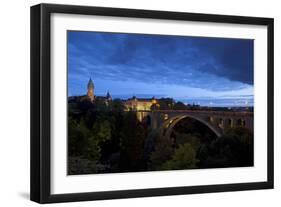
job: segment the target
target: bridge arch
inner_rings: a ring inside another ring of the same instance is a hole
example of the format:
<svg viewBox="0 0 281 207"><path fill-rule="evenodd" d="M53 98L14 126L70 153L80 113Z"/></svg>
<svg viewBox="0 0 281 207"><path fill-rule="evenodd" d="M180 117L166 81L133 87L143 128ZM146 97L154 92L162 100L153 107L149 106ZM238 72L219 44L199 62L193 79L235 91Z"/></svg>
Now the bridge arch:
<svg viewBox="0 0 281 207"><path fill-rule="evenodd" d="M171 135L173 129L175 125L181 121L182 120L186 118L190 118L196 120L200 122L206 126L212 131L216 134L217 137L220 137L221 135L220 131L213 126L208 122L207 121L195 116L191 115L178 115L180 116L171 117L170 119L166 120L162 126L161 135L162 135L166 138L169 138Z"/></svg>

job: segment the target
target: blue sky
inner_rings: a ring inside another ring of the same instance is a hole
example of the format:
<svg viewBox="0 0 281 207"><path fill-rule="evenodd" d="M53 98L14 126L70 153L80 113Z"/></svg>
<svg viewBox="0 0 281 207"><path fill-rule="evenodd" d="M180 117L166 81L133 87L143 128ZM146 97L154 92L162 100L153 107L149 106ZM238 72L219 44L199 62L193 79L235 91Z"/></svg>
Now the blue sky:
<svg viewBox="0 0 281 207"><path fill-rule="evenodd" d="M85 94L88 81L91 76L95 85L95 93L98 95L104 95L108 90L114 98L127 98L135 95L138 97L171 97L177 100L187 103L200 101L206 105L218 104L223 105L247 104L252 105L253 99L253 40L217 38L172 36L162 35L127 34L92 32L88 32L68 31L68 90L69 96Z"/></svg>

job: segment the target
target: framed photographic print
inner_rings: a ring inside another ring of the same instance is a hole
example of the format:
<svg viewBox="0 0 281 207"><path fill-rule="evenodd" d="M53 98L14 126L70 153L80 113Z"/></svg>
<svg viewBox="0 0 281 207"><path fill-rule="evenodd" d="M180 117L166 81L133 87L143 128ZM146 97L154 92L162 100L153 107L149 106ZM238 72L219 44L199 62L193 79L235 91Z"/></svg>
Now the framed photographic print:
<svg viewBox="0 0 281 207"><path fill-rule="evenodd" d="M231 16L112 8L43 4L31 7L31 200L42 203L124 198L216 192L273 188L273 18Z"/></svg>

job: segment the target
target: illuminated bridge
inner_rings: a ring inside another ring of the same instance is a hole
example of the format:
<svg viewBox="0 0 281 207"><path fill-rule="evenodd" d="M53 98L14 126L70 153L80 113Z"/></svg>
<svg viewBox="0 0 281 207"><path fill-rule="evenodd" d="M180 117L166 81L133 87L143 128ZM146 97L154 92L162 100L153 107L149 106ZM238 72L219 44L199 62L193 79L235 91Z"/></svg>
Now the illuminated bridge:
<svg viewBox="0 0 281 207"><path fill-rule="evenodd" d="M145 118L149 119L149 122L152 128L160 130L160 133L165 137L170 137L174 127L177 123L186 118L194 119L204 124L215 133L218 137L222 135L227 129L235 127L244 127L249 129L253 131L253 112L236 112L214 111L192 110L154 110L152 111L137 111L137 118L141 121Z"/></svg>

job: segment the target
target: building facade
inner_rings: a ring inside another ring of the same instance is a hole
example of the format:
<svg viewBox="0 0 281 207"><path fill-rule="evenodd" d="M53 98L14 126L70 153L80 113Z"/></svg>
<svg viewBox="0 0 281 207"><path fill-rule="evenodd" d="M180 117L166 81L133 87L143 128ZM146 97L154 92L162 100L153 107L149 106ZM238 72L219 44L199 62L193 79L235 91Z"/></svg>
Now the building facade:
<svg viewBox="0 0 281 207"><path fill-rule="evenodd" d="M151 106L157 103L157 100L153 97L149 99L143 98L138 98L134 96L133 97L126 100L124 102L125 109L128 111L132 110L135 111L149 111L151 110Z"/></svg>

